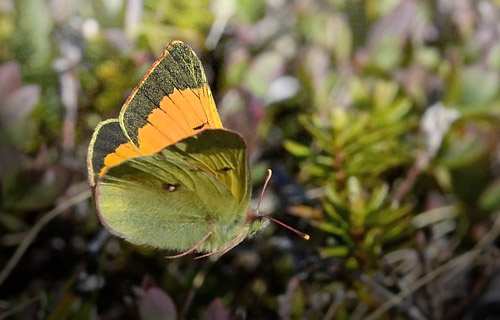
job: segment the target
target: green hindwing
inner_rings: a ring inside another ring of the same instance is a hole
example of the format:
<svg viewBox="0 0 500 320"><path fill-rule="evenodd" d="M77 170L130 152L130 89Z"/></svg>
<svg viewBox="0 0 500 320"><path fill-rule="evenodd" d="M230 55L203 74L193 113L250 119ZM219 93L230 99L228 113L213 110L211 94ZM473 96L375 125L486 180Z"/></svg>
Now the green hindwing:
<svg viewBox="0 0 500 320"><path fill-rule="evenodd" d="M206 130L199 134L182 140L153 155L132 158L108 170L98 182L96 189L96 201L101 220L113 233L133 243L164 249L187 250L191 248L212 230L213 234L196 250L200 252L213 252L223 247L249 228L246 217L251 191L245 141L236 133L222 129Z"/></svg>

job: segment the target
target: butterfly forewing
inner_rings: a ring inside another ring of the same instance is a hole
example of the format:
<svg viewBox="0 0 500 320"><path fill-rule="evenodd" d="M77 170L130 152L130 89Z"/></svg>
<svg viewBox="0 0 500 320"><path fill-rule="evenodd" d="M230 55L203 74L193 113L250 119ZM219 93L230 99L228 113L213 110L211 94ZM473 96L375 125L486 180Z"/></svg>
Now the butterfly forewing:
<svg viewBox="0 0 500 320"><path fill-rule="evenodd" d="M191 48L179 41L173 41L165 50L163 56L157 60L148 73L131 95L123 107L119 118L123 129L134 144L145 154L155 153L167 146L209 128L222 128L222 124L218 115L201 63Z"/></svg>
<svg viewBox="0 0 500 320"><path fill-rule="evenodd" d="M205 129L216 128L223 128L218 114L200 62L191 48L180 41L172 41L166 48L162 56L156 61L131 94L123 106L118 119L112 119L101 122L96 129L89 147L88 160L89 183L94 186L98 177L103 175L107 169L129 158L141 155L153 154L187 137L197 134Z"/></svg>
<svg viewBox="0 0 500 320"><path fill-rule="evenodd" d="M110 119L100 123L96 129L90 142L87 162L88 168L88 174L89 182L91 186L95 185L99 176L103 174L106 169L133 157L141 155L140 151L138 149L124 134L120 127L118 119Z"/></svg>

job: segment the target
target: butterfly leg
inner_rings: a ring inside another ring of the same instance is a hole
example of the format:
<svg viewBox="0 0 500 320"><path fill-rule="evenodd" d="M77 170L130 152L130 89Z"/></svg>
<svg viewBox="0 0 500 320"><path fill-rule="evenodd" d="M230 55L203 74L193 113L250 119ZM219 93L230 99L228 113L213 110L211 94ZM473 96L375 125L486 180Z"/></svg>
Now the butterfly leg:
<svg viewBox="0 0 500 320"><path fill-rule="evenodd" d="M239 234L225 246L218 250L214 252L201 255L196 257L195 259L199 259L203 258L217 254L219 259L219 257L220 257L236 246L243 241L246 237L249 231L245 231Z"/></svg>
<svg viewBox="0 0 500 320"><path fill-rule="evenodd" d="M172 259L182 257L191 253L201 246L213 233L213 231L209 231L201 240L192 247L186 251L181 253L177 255L169 256L165 256L165 258L170 259Z"/></svg>

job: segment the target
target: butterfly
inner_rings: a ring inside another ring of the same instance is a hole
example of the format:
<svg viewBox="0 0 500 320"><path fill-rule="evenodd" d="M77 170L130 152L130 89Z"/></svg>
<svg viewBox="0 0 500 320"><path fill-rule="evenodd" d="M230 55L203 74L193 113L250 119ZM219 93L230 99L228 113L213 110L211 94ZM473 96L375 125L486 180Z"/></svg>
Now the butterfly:
<svg viewBox="0 0 500 320"><path fill-rule="evenodd" d="M132 243L182 252L172 257L179 257L194 251L210 254L223 254L251 235L265 227L269 221L249 209L251 193L251 180L245 140L237 133L223 128L201 63L192 49L181 41L176 40L170 43L130 95L124 104L118 118L103 121L96 128L89 145L87 162L89 182L95 189L95 201L100 220L110 232Z"/></svg>

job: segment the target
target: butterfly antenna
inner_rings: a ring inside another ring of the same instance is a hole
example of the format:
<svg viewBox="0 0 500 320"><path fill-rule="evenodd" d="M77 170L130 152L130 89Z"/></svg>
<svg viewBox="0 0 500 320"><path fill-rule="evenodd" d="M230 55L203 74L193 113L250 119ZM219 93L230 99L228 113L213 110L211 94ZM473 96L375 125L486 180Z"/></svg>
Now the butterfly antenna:
<svg viewBox="0 0 500 320"><path fill-rule="evenodd" d="M298 230L276 219L268 216L259 216L259 218L264 219L266 219L283 227L291 231L302 238L306 240L310 240L310 236L309 235Z"/></svg>
<svg viewBox="0 0 500 320"><path fill-rule="evenodd" d="M213 231L210 231L197 243L192 247L186 251L181 253L177 255L169 256L165 256L165 258L169 259L173 259L182 257L187 255L191 253L201 246L213 233Z"/></svg>
<svg viewBox="0 0 500 320"><path fill-rule="evenodd" d="M257 214L259 214L259 210L264 194L268 184L271 178L272 174L272 170L268 168L266 178L261 192L257 206L257 210L256 208Z"/></svg>
<svg viewBox="0 0 500 320"><path fill-rule="evenodd" d="M266 219L283 227L291 231L306 240L307 240L311 239L309 235L298 230L274 218L266 216L260 215L259 212L260 205L265 191L270 180L272 175L272 170L268 169L266 178L261 192L256 211L259 219Z"/></svg>

